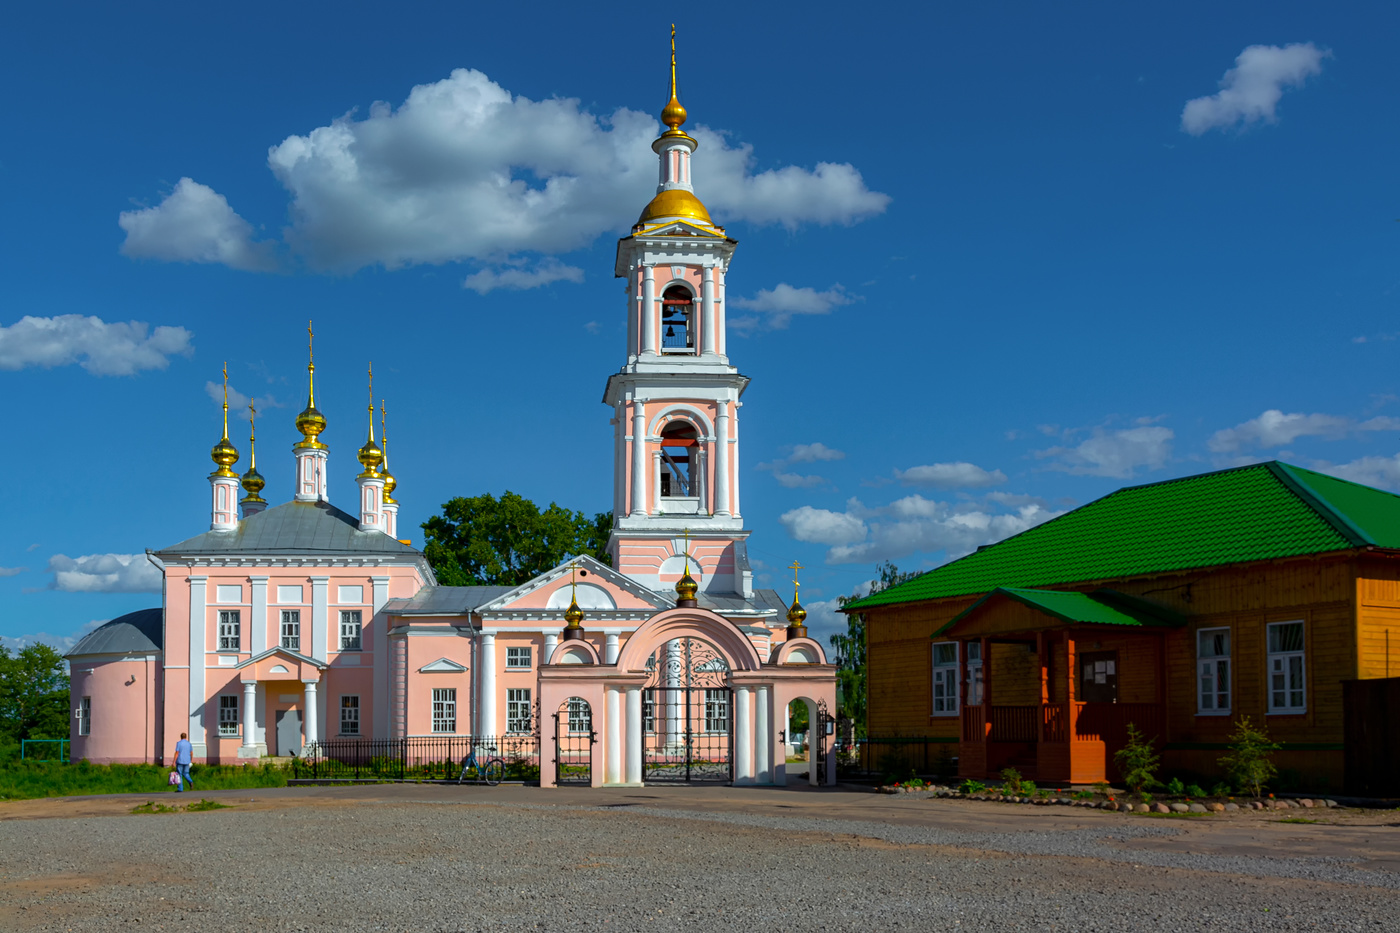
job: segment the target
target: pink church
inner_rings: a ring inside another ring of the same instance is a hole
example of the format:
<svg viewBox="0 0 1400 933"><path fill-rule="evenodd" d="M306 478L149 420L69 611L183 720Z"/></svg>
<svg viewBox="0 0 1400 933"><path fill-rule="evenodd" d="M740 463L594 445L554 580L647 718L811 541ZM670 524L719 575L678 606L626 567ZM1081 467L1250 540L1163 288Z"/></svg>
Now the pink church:
<svg viewBox="0 0 1400 933"><path fill-rule="evenodd" d="M662 112L658 190L617 250L615 273L628 284L625 364L608 378L603 400L613 411L615 463L610 567L586 556L570 560L519 587L440 587L422 553L398 539L396 485L370 419L368 441L358 450L360 501L352 514L329 503L326 418L316 408L313 361L309 366L309 401L295 422L304 438L293 446L295 486L292 501L268 508L256 462L240 479L227 429L212 452L211 523L204 533L147 554L165 575L162 605L113 620L91 633L70 652L73 703L72 756L98 762L170 762L181 731L190 734L196 762L238 763L273 756L334 756L377 739L430 743L456 758L469 746L530 748L545 787L567 779L595 785L701 780L743 784L785 784L787 708L806 702L812 726L810 764L800 766L812 783L831 782L835 673L820 644L806 635L801 607L753 584L739 493L739 400L748 382L726 354L725 281L736 244L712 219L691 187L690 161L698 142L681 129L687 114L676 97L673 48L671 98Z"/></svg>

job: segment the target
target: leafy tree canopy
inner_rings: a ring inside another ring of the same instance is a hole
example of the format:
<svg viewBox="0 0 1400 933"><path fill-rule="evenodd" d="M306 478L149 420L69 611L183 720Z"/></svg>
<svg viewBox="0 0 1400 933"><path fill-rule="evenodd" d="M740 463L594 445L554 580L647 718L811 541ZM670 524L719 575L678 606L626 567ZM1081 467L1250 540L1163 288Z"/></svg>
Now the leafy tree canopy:
<svg viewBox="0 0 1400 933"><path fill-rule="evenodd" d="M854 721L857 735L863 738L866 734L867 695L866 645L865 619L860 613L847 615L848 631L832 635L829 640L836 654L838 702L841 714ZM901 572L893 563L886 561L877 567L878 579L872 581L869 591L838 598L838 604L843 606L867 595L882 591L917 576L918 572Z"/></svg>
<svg viewBox="0 0 1400 933"><path fill-rule="evenodd" d="M34 643L13 654L8 648L0 646L0 737L12 741L36 738L67 738L69 734L69 677L65 670L63 658L53 647Z"/></svg>
<svg viewBox="0 0 1400 933"><path fill-rule="evenodd" d="M611 561L605 550L612 524L612 512L597 513L590 520L583 512L571 511L552 502L543 512L535 503L508 490L498 499L489 494L454 498L443 505L441 515L435 515L422 525L426 541L424 552L440 584L454 586L487 585L517 586L552 568L571 555L589 555L608 565Z"/></svg>

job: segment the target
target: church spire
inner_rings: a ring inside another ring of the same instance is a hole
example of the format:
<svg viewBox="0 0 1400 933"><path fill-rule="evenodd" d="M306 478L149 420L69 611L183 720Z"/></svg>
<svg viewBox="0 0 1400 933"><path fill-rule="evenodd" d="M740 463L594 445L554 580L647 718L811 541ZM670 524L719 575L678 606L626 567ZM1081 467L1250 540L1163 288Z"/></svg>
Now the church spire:
<svg viewBox="0 0 1400 933"><path fill-rule="evenodd" d="M326 470L328 458L328 447L319 438L327 424L326 418L316 407L314 384L314 333L308 320L308 400L306 408L297 416L296 425L304 438L293 445L293 451L296 464L295 501L302 502L328 501L328 491Z"/></svg>
<svg viewBox="0 0 1400 933"><path fill-rule="evenodd" d="M641 214L637 226L642 227L673 219L684 220L717 230L703 204L695 194L691 186L690 157L699 143L680 128L687 119L687 111L678 98L674 23L671 34L670 97L661 114L661 120L668 128L653 142L652 147L660 158L660 172L657 193Z"/></svg>
<svg viewBox="0 0 1400 933"><path fill-rule="evenodd" d="M383 453L374 440L373 372L371 363L368 371L369 385L369 429L367 443L358 451L358 459L365 469L356 479L360 489L360 517L359 530L386 532L384 501L384 476L378 470L383 461Z"/></svg>
<svg viewBox="0 0 1400 933"><path fill-rule="evenodd" d="M675 24L671 25L670 92L670 97L661 114L661 121L669 128L662 136L669 136L686 135L679 127L685 123L687 118L687 111L678 99L675 35L676 35Z"/></svg>
<svg viewBox="0 0 1400 933"><path fill-rule="evenodd" d="M257 471L255 441L256 437L255 424L256 411L254 401L250 400L249 404L250 426L250 469L243 475L241 484L246 493L240 504L243 506L243 513L245 518L266 508L267 502L259 494L265 486L265 478Z"/></svg>
<svg viewBox="0 0 1400 933"><path fill-rule="evenodd" d="M217 468L210 476L212 502L211 515L211 530L220 531L233 530L237 525L237 515L235 502L238 486L238 476L231 468L239 460L239 454L228 438L228 381L226 361L223 367L223 429L221 438L211 450L211 457Z"/></svg>
<svg viewBox="0 0 1400 933"><path fill-rule="evenodd" d="M384 482L383 493L384 531L391 537L397 538L397 516L399 505L392 495L397 486L396 479L389 470L387 455L388 449L387 437L386 406L382 398L380 407L381 429L381 437L380 441L384 456L383 463L380 471Z"/></svg>

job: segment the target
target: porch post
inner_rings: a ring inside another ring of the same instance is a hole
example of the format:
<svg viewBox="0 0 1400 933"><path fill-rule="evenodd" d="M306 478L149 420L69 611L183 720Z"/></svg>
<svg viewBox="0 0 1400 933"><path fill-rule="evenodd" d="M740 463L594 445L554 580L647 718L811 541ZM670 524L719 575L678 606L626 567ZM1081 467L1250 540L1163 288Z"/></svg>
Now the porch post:
<svg viewBox="0 0 1400 933"><path fill-rule="evenodd" d="M1046 741L1045 731L1046 707L1049 701L1048 667L1046 657L1046 642L1044 630L1036 632L1036 652L1038 664L1039 698L1040 709L1037 714L1038 721L1036 731L1038 742L1042 743Z"/></svg>
<svg viewBox="0 0 1400 933"><path fill-rule="evenodd" d="M317 681L306 681L304 685L304 691L305 703L304 746L309 747L318 743L319 739L317 717Z"/></svg>
<svg viewBox="0 0 1400 933"><path fill-rule="evenodd" d="M735 690L736 703L735 720L735 783L753 783L752 765L753 733L751 718L751 687L741 686Z"/></svg>
<svg viewBox="0 0 1400 933"><path fill-rule="evenodd" d="M755 762L756 778L757 783L773 783L772 762L773 738L770 721L771 689L767 686L759 686L756 692L755 740L756 758Z"/></svg>
<svg viewBox="0 0 1400 933"><path fill-rule="evenodd" d="M627 724L626 737L625 784L642 784L642 746L644 735L641 688L637 686L627 686L625 699Z"/></svg>
<svg viewBox="0 0 1400 933"><path fill-rule="evenodd" d="M991 649L991 639L983 637L980 641L980 645L983 679L983 686L982 703L984 712L983 733L980 741L989 742L992 729L992 715L991 711L993 682Z"/></svg>
<svg viewBox="0 0 1400 933"><path fill-rule="evenodd" d="M256 757L255 727L256 695L256 681L243 681L242 716L243 739L239 757Z"/></svg>
<svg viewBox="0 0 1400 933"><path fill-rule="evenodd" d="M605 754L604 783L610 784L619 783L621 776L622 739L620 717L620 700L618 688L610 686L605 688L605 712L606 720L605 735L606 747Z"/></svg>

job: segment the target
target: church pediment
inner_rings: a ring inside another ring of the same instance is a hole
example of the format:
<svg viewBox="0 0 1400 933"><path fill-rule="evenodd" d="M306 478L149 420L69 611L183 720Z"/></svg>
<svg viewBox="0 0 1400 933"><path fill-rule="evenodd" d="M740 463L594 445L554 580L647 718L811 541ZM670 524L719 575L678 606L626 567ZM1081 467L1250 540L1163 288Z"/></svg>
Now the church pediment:
<svg viewBox="0 0 1400 933"><path fill-rule="evenodd" d="M424 673L464 673L467 669L464 665L445 657L436 660L419 668L419 672Z"/></svg>
<svg viewBox="0 0 1400 933"><path fill-rule="evenodd" d="M581 608L596 611L652 611L669 608L673 604L659 594L622 575L593 558L586 556L568 560L478 608L478 612L487 618L494 614L521 612L562 613L575 595Z"/></svg>

